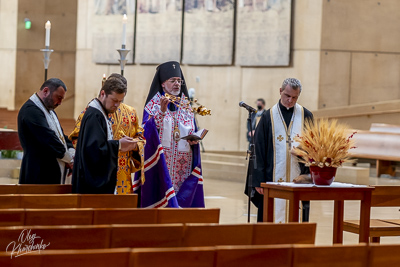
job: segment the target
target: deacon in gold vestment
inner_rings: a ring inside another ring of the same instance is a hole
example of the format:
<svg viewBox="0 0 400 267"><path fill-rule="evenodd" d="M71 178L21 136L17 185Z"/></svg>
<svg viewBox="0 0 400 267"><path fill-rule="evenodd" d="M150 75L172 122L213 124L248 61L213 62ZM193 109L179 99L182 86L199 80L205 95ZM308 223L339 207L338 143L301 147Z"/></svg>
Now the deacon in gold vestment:
<svg viewBox="0 0 400 267"><path fill-rule="evenodd" d="M144 173L143 169L144 163L144 146L146 142L143 135L144 131L142 127L139 124L139 120L135 109L128 105L121 103L116 111L108 116L110 121L111 121L114 140L118 140L124 136L132 137L135 140L137 140L138 150L139 153L129 152L123 152L119 151L118 156L117 184L115 194L130 194L133 192L132 187L132 181L131 174L141 170L141 179L144 184ZM86 108L79 116L76 122L75 127L69 138L75 147L77 142L82 118L86 110ZM113 73L107 78L117 78L126 84L126 79L119 74Z"/></svg>

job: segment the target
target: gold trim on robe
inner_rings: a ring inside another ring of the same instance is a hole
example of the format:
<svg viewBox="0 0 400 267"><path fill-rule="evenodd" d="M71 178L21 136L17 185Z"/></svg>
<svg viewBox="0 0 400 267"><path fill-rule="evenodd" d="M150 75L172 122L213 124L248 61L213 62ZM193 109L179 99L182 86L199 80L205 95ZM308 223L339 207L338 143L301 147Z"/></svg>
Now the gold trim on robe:
<svg viewBox="0 0 400 267"><path fill-rule="evenodd" d="M140 126L138 117L135 109L134 108L123 103L122 102L116 112L109 115L109 118L112 124L112 129L114 140L120 140L124 135L132 138L138 141L138 154L140 155L140 159L133 157L133 152L123 152L119 151L118 156L118 164L117 177L116 194L129 194L133 193L132 186L133 173L141 170L141 179L143 184L145 179L144 174L144 146L146 142L143 135L145 130ZM79 133L81 122L86 109L78 116L73 132L69 135L69 139L73 142L75 148Z"/></svg>

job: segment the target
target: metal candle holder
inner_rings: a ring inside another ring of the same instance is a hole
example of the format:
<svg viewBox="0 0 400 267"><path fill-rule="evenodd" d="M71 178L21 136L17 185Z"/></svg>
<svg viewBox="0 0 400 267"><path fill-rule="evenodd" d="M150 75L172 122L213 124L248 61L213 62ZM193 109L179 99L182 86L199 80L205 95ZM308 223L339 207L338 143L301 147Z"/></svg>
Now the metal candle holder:
<svg viewBox="0 0 400 267"><path fill-rule="evenodd" d="M127 54L131 51L127 49L126 50L126 45L122 45L122 47L121 49L117 49L118 53L119 51L120 57L119 61L120 63L121 71L121 75L124 76L124 68L127 62L127 58L126 60Z"/></svg>
<svg viewBox="0 0 400 267"><path fill-rule="evenodd" d="M45 46L47 47L44 49L39 50L42 51L44 55L44 60L43 58L45 70L45 82L47 79L47 73L50 60L50 54L55 50L49 49L49 46Z"/></svg>

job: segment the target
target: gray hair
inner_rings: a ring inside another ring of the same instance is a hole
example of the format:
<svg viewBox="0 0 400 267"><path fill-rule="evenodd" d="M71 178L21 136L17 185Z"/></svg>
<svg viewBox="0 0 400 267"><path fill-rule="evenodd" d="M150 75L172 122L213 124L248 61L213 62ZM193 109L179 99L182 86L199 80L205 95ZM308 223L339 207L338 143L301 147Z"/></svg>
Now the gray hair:
<svg viewBox="0 0 400 267"><path fill-rule="evenodd" d="M302 90L302 86L300 80L299 80L295 78L287 78L283 81L281 89L284 90L288 84L292 89L298 90L296 89L300 89L300 93Z"/></svg>

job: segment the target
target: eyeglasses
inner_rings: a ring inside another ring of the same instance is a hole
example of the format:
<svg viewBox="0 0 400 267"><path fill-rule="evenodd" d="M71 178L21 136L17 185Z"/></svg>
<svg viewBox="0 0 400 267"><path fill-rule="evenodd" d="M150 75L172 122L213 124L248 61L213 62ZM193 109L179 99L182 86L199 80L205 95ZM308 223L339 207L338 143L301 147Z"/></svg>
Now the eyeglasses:
<svg viewBox="0 0 400 267"><path fill-rule="evenodd" d="M178 79L168 79L167 81L172 84L173 84L177 83L181 85L184 84L184 80Z"/></svg>

